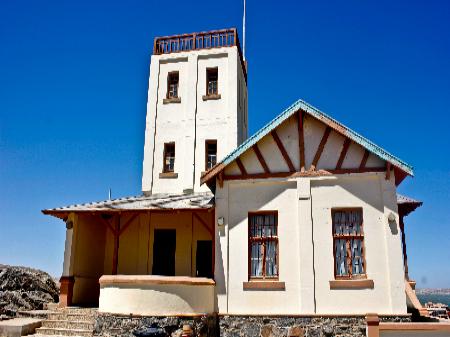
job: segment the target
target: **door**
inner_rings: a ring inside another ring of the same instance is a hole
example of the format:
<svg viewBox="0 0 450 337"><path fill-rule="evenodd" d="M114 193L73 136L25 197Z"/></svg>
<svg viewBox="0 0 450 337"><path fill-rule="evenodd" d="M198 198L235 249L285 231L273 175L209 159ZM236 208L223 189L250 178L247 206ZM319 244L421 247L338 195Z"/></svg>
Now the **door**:
<svg viewBox="0 0 450 337"><path fill-rule="evenodd" d="M154 275L175 276L175 262L176 240L176 229L155 229L154 232L153 257L153 261L152 274Z"/></svg>
<svg viewBox="0 0 450 337"><path fill-rule="evenodd" d="M213 278L212 265L212 240L197 240L196 263L196 277L202 277Z"/></svg>

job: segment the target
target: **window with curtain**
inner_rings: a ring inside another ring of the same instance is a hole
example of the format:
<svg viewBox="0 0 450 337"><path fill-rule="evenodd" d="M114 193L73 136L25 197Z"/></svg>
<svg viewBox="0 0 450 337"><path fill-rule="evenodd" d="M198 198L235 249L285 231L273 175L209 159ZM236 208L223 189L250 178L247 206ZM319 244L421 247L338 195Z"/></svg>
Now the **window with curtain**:
<svg viewBox="0 0 450 337"><path fill-rule="evenodd" d="M249 279L277 279L279 274L278 259L278 230L277 211L264 211L266 212L249 213Z"/></svg>
<svg viewBox="0 0 450 337"><path fill-rule="evenodd" d="M364 244L363 221L362 209L341 209L337 210L332 210L333 241L334 257L334 263L335 279L365 278L366 274Z"/></svg>
<svg viewBox="0 0 450 337"><path fill-rule="evenodd" d="M175 144L176 143L173 142L169 143L165 143L164 146L164 151L163 156L164 160L163 165L163 172L166 173L170 173L174 172L175 152Z"/></svg>

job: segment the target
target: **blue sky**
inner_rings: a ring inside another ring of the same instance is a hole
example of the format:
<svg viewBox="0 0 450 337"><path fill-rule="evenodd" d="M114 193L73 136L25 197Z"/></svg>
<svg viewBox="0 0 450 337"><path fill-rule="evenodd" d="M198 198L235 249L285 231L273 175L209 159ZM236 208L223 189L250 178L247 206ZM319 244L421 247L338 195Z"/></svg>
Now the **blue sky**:
<svg viewBox="0 0 450 337"><path fill-rule="evenodd" d="M39 267L58 277L62 270L65 228L62 221L41 214L39 210L68 204L106 199L111 186L114 197L140 194L146 107L150 57L155 36L192 32L237 26L241 32L242 1L170 1L171 9L165 1L18 1L1 0L0 5L0 262ZM406 226L410 273L422 287L450 287L450 135L450 2L444 0L412 1L265 1L247 0L247 58L249 65L249 112L250 134L255 131L298 98L304 99L414 166L416 178L406 178L398 191L424 201L424 206L406 218Z"/></svg>

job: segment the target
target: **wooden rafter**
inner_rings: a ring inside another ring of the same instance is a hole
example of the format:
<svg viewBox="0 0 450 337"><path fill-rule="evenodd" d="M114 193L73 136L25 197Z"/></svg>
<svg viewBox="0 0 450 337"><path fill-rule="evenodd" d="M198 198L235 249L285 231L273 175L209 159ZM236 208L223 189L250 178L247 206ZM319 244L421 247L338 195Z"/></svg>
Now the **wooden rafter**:
<svg viewBox="0 0 450 337"><path fill-rule="evenodd" d="M111 223L105 219L100 215L96 215L95 212L93 215L101 222L111 231L113 235L116 235L116 233L115 229Z"/></svg>
<svg viewBox="0 0 450 337"><path fill-rule="evenodd" d="M198 214L194 212L193 214L196 219L200 222L211 235L212 237L213 235L213 231L208 225Z"/></svg>
<svg viewBox="0 0 450 337"><path fill-rule="evenodd" d="M274 129L273 131L272 129L271 134L278 147L285 161L289 168L290 172L295 172L295 168L293 164L278 135Z"/></svg>
<svg viewBox="0 0 450 337"><path fill-rule="evenodd" d="M304 119L304 112L301 110L299 110L297 115L298 119L298 137L299 145L300 165L300 171L305 171L305 158L304 137L304 123L303 125Z"/></svg>
<svg viewBox="0 0 450 337"><path fill-rule="evenodd" d="M313 171L316 169L317 165L322 153L327 141L329 136L331 132L331 129L328 125L325 130L320 143L317 150L310 168L311 169L308 170Z"/></svg>
<svg viewBox="0 0 450 337"><path fill-rule="evenodd" d="M366 149L362 158L359 168L361 170L365 168L368 158L370 154L370 152Z"/></svg>
<svg viewBox="0 0 450 337"><path fill-rule="evenodd" d="M349 138L345 138L341 152L336 166L336 170L342 169L341 168L343 163L350 145L351 144L351 140Z"/></svg>
<svg viewBox="0 0 450 337"><path fill-rule="evenodd" d="M265 173L270 174L270 170L264 158L257 145L256 143L252 148L255 153L257 157L259 162L264 170Z"/></svg>
<svg viewBox="0 0 450 337"><path fill-rule="evenodd" d="M133 214L130 218L122 227L119 232L119 236L128 228L135 218L139 216L139 213L134 213L136 214Z"/></svg>
<svg viewBox="0 0 450 337"><path fill-rule="evenodd" d="M237 164L240 170L242 175L247 175L247 172L241 160L239 159L241 158L237 158L236 161Z"/></svg>
<svg viewBox="0 0 450 337"><path fill-rule="evenodd" d="M385 179L388 180L390 180L391 170L391 164L390 162L386 162L386 175Z"/></svg>
<svg viewBox="0 0 450 337"><path fill-rule="evenodd" d="M220 187L222 188L223 186L223 179L224 173L222 170L218 175L218 182Z"/></svg>

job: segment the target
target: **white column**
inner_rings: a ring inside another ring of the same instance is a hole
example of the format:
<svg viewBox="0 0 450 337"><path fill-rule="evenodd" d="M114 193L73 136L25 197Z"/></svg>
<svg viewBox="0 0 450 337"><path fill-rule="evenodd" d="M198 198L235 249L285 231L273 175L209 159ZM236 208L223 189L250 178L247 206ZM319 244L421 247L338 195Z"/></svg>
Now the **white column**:
<svg viewBox="0 0 450 337"><path fill-rule="evenodd" d="M216 288L218 312L224 314L228 312L228 250L229 238L228 233L229 225L228 202L228 184L225 183L223 188L217 187L215 199L215 233L216 237L215 254L215 273L214 277L216 284ZM218 224L218 219L222 217L224 220L224 224L219 227Z"/></svg>
<svg viewBox="0 0 450 337"><path fill-rule="evenodd" d="M311 186L309 178L298 178L297 183L298 211L299 253L300 269L299 281L300 279L300 312L303 314L308 314L315 313L315 302L314 295L315 289L314 276L313 243L313 224L311 210Z"/></svg>
<svg viewBox="0 0 450 337"><path fill-rule="evenodd" d="M184 140L183 144L179 144L180 153L176 148L176 154L177 158L183 158L183 170L181 179L182 183L182 190L192 189L194 180L193 173L194 175L194 161L195 151L194 146L201 146L201 144L195 144L196 130L196 125L195 121L196 117L198 82L198 55L195 53L190 53L188 57L187 80L186 87L190 89L186 91L187 94L184 115L185 124L183 127L184 131Z"/></svg>
<svg viewBox="0 0 450 337"><path fill-rule="evenodd" d="M385 233L386 253L386 263L387 273L389 280L390 301L392 313L397 314L406 313L406 304L405 283L403 262L401 240L401 234L399 226L399 222L396 189L393 174L390 180L385 180L383 176L380 178L384 209L384 215L382 221L382 225ZM392 212L395 216L395 221L389 222L388 217Z"/></svg>

